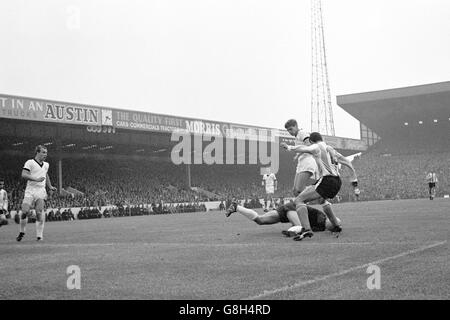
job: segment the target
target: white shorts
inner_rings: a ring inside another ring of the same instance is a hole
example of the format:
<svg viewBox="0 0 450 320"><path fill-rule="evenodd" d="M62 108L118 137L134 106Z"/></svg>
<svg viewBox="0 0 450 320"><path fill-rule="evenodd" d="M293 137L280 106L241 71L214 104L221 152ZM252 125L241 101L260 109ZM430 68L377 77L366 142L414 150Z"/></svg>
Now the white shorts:
<svg viewBox="0 0 450 320"><path fill-rule="evenodd" d="M274 194L274 187L273 186L271 187L266 187L266 193L269 194Z"/></svg>
<svg viewBox="0 0 450 320"><path fill-rule="evenodd" d="M301 172L311 172L315 177L315 173L318 172L318 169L316 161L312 157L308 157L308 158L303 159L300 161L298 161L296 172L297 174Z"/></svg>
<svg viewBox="0 0 450 320"><path fill-rule="evenodd" d="M31 206L34 206L37 200L41 199L42 200L46 200L47 198L47 193L45 189L46 188L41 188L37 189L26 189L25 192L24 196L23 203L28 204Z"/></svg>

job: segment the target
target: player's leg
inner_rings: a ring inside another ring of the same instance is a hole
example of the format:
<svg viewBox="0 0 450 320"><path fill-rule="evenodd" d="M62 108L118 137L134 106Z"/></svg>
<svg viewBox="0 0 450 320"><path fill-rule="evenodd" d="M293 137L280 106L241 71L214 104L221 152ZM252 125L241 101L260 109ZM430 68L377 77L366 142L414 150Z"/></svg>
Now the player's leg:
<svg viewBox="0 0 450 320"><path fill-rule="evenodd" d="M44 199L37 199L35 204L36 216L36 223L35 221L36 227L36 236L38 241L43 240L43 234L45 219L44 207L45 203L44 204Z"/></svg>
<svg viewBox="0 0 450 320"><path fill-rule="evenodd" d="M323 200L322 205L323 211L326 215L328 219L334 227L340 227L340 223L339 221L333 212L331 203L326 200Z"/></svg>
<svg viewBox="0 0 450 320"><path fill-rule="evenodd" d="M269 211L262 215L260 215L254 210L246 208L242 206L238 205L236 201L233 201L227 211L226 216L229 217L232 213L237 212L241 214L250 220L260 225L270 224L274 224L280 222L278 214L276 210Z"/></svg>
<svg viewBox="0 0 450 320"><path fill-rule="evenodd" d="M307 186L311 184L312 173L308 171L301 171L303 172L296 173L294 181L293 193L296 198Z"/></svg>
<svg viewBox="0 0 450 320"><path fill-rule="evenodd" d="M275 224L280 222L280 218L277 211L275 210L270 210L272 211L267 212L262 215L258 215L253 221L259 225L268 225Z"/></svg>
<svg viewBox="0 0 450 320"><path fill-rule="evenodd" d="M28 221L28 217L30 210L33 205L33 197L28 194L26 191L22 204L22 214L20 215L19 228L19 234L16 239L17 241L21 241L26 231L26 226Z"/></svg>
<svg viewBox="0 0 450 320"><path fill-rule="evenodd" d="M312 186L306 188L296 197L294 201L296 205L296 210L303 228L301 234L293 239L297 241L301 240L306 237L312 237L313 233L311 229L310 221L309 220L308 211L306 203L317 199L321 197L316 191L314 187Z"/></svg>
<svg viewBox="0 0 450 320"><path fill-rule="evenodd" d="M232 201L230 205L227 209L224 216L229 217L232 213L237 212L238 212L249 219L253 221L258 215L259 214L255 211L251 209L245 208L244 206L238 205L237 201Z"/></svg>
<svg viewBox="0 0 450 320"><path fill-rule="evenodd" d="M333 232L334 232L335 227L334 226L326 217L325 219L325 230L327 230ZM341 221L338 217L337 219L340 224L341 222Z"/></svg>
<svg viewBox="0 0 450 320"><path fill-rule="evenodd" d="M316 192L321 196L324 213L326 214L329 220L334 226L332 232L341 232L342 230L341 226L334 213L331 207L331 203L325 200L327 199L331 199L337 196L342 184L340 177L336 176L325 176L321 181L315 188Z"/></svg>
<svg viewBox="0 0 450 320"><path fill-rule="evenodd" d="M274 190L271 190L271 191L268 195L270 201L269 208L272 209L274 208L274 199L273 201Z"/></svg>
<svg viewBox="0 0 450 320"><path fill-rule="evenodd" d="M293 225L287 230L282 230L282 234L287 237L292 237L296 236L300 234L302 230L302 226L296 210L290 210L286 212L286 219L285 221L281 220L281 222L289 222Z"/></svg>
<svg viewBox="0 0 450 320"><path fill-rule="evenodd" d="M8 221L6 217L5 213L3 209L0 209L0 228L3 225L7 225L8 223Z"/></svg>
<svg viewBox="0 0 450 320"><path fill-rule="evenodd" d="M301 232L302 228L302 226L296 210L295 204L291 202L289 202L277 208L277 211L280 218L280 222L285 223L291 222L292 226L292 227L287 230L282 230L282 234L288 237L295 236Z"/></svg>

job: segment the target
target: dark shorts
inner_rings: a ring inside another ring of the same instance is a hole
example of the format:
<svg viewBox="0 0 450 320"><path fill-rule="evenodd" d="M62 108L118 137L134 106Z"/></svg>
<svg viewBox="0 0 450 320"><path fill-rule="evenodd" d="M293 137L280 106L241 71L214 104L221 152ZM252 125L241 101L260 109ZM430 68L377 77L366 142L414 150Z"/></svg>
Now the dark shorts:
<svg viewBox="0 0 450 320"><path fill-rule="evenodd" d="M435 188L435 183L428 183L430 189L433 188Z"/></svg>
<svg viewBox="0 0 450 320"><path fill-rule="evenodd" d="M321 211L312 207L307 206L308 211L308 215L312 231L325 231L325 224L326 218L325 214ZM287 216L287 211L296 211L296 205L292 202L283 205L277 208L277 211L280 218L280 222L284 223L288 223L290 222Z"/></svg>
<svg viewBox="0 0 450 320"><path fill-rule="evenodd" d="M296 207L294 203L292 202L290 202L286 204L280 206L276 209L280 218L280 222L285 223L286 223L290 222L288 218L287 217L287 212L290 211L296 211Z"/></svg>
<svg viewBox="0 0 450 320"><path fill-rule="evenodd" d="M339 176L325 176L320 179L318 183L315 187L316 192L324 199L331 199L333 198L337 195L340 190L342 183L342 182Z"/></svg>

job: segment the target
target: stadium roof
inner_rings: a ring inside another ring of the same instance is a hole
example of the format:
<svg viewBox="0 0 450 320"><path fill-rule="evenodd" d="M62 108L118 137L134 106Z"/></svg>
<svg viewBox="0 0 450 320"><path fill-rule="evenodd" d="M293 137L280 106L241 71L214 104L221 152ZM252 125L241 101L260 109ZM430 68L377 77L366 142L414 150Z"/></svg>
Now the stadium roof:
<svg viewBox="0 0 450 320"><path fill-rule="evenodd" d="M181 132L196 135L203 135L207 138L212 136L253 141L293 141L292 137L283 129L266 128L249 125L189 118L173 115L168 115L98 106L36 98L0 94L0 139L6 142L0 148L7 148L8 144L15 150L25 147L25 143L37 140L44 144L53 145L66 153L72 150L79 152L94 152L99 151L113 153L117 151L124 154L137 153L142 154L148 152L162 156L167 155L179 139L171 140L172 133ZM346 154L364 151L368 148L364 141L349 138L325 136L327 143Z"/></svg>
<svg viewBox="0 0 450 320"><path fill-rule="evenodd" d="M382 137L395 132L399 126L421 124L442 124L443 130L447 130L450 123L450 82L445 82L422 85L393 89L337 96L337 104L365 125Z"/></svg>

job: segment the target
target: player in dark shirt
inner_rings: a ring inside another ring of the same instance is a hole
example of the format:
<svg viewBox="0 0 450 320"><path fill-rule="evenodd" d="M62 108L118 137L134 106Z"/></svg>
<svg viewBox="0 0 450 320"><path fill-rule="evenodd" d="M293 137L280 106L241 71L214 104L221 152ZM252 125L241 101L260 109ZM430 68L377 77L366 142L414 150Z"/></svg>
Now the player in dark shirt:
<svg viewBox="0 0 450 320"><path fill-rule="evenodd" d="M291 201L275 209L260 215L254 210L238 205L236 201L233 201L227 210L226 217L229 217L233 212L238 212L259 225L267 225L279 223L291 223L295 226L282 232L284 236L296 236L301 229L297 213L295 204ZM315 231L324 231L332 228L331 225L326 216L322 211L307 205L307 207L311 228Z"/></svg>

